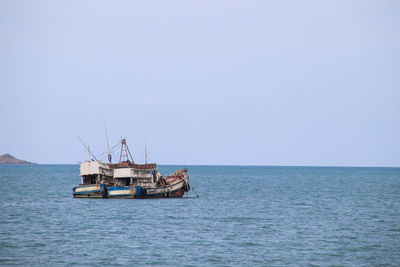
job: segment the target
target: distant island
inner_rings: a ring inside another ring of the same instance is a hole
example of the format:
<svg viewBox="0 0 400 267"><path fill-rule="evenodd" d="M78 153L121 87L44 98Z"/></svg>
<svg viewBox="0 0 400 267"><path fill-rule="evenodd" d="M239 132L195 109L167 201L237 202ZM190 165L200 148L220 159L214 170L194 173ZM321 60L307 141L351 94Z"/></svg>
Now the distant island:
<svg viewBox="0 0 400 267"><path fill-rule="evenodd" d="M2 154L4 155L0 155L0 164L37 164L23 160L18 159L9 154Z"/></svg>

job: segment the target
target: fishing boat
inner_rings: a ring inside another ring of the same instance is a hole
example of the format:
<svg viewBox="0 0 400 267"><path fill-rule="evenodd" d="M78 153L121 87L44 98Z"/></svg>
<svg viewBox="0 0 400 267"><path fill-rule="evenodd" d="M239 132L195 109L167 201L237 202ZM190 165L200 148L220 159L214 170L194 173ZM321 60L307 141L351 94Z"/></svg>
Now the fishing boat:
<svg viewBox="0 0 400 267"><path fill-rule="evenodd" d="M76 198L103 198L107 196L107 184L111 184L113 179L113 171L109 164L104 163L99 161L90 161L90 160L80 164L80 169L81 183L79 186L73 187L73 196Z"/></svg>
<svg viewBox="0 0 400 267"><path fill-rule="evenodd" d="M126 138L120 141L121 149L119 162L115 164L111 163L111 151L108 147L108 155L109 163L104 163L96 159L88 146L89 156L89 160L80 164L81 185L73 187L73 196L77 198L158 198L182 198L185 193L190 191L189 179L187 175L188 169L177 170L172 174L165 178L158 172L156 163L147 163L147 149L145 149L146 160L146 164L136 164L134 161L126 142ZM91 161L91 155L95 160Z"/></svg>
<svg viewBox="0 0 400 267"><path fill-rule="evenodd" d="M185 192L190 192L190 185L188 181L187 175L187 168L182 170L176 170L176 172L166 178L161 177L158 183L154 185L144 188L144 192L143 197L146 198L179 198L183 196Z"/></svg>

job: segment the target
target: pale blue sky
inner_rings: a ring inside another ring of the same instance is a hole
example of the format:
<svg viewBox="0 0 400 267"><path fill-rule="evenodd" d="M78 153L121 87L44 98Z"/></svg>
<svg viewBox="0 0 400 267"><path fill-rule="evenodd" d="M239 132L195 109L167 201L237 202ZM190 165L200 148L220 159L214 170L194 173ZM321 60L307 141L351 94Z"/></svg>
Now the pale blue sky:
<svg viewBox="0 0 400 267"><path fill-rule="evenodd" d="M10 153L19 158L42 163L74 163L86 159L86 154L78 140L79 135L94 147L97 154L105 148L104 120L108 127L111 143L116 144L121 136L126 137L136 160L143 163L144 140L147 139L151 160L163 164L317 165L370 166L400 166L400 1L392 1L125 1L14 1L0 0L0 110L1 114L0 153Z"/></svg>

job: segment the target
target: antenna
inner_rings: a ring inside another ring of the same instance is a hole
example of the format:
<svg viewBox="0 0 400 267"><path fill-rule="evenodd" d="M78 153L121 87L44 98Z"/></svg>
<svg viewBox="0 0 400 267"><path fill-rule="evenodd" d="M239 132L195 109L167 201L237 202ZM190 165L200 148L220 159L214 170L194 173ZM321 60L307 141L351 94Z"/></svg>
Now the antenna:
<svg viewBox="0 0 400 267"><path fill-rule="evenodd" d="M145 138L145 160L146 166L148 164L148 160L147 145L147 141Z"/></svg>
<svg viewBox="0 0 400 267"><path fill-rule="evenodd" d="M91 156L96 160L97 160L95 156L93 154L90 149L90 146L85 143L80 137L78 137L80 141L85 148L86 150L87 148L88 156L88 161L91 161Z"/></svg>
<svg viewBox="0 0 400 267"><path fill-rule="evenodd" d="M107 148L108 160L110 164L112 161L112 150L110 150L109 144L109 140L107 130L105 120L104 123L105 131L107 143Z"/></svg>

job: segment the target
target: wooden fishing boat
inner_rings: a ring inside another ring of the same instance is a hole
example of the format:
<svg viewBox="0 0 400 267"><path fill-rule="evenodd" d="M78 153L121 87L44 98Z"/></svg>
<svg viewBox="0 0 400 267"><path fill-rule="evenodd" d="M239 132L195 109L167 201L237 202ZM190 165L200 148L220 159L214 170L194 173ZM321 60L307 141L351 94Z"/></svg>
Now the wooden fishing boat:
<svg viewBox="0 0 400 267"><path fill-rule="evenodd" d="M112 182L113 171L109 164L106 164L99 161L87 161L80 164L80 169L81 183L79 186L73 187L73 196L76 198L103 198L107 196L107 184Z"/></svg>
<svg viewBox="0 0 400 267"><path fill-rule="evenodd" d="M147 163L147 148L146 151L146 164L136 164L130 152L125 139L121 139L121 150L119 162L116 164L111 164L111 152L108 148L108 157L110 162L106 163L96 160L90 160L92 155L88 146L89 157L88 161L81 163L80 168L81 184L73 188L73 196L77 198L172 198L182 198L184 194L190 190L189 180L187 176L188 169L178 170L165 178L158 172L156 163Z"/></svg>

